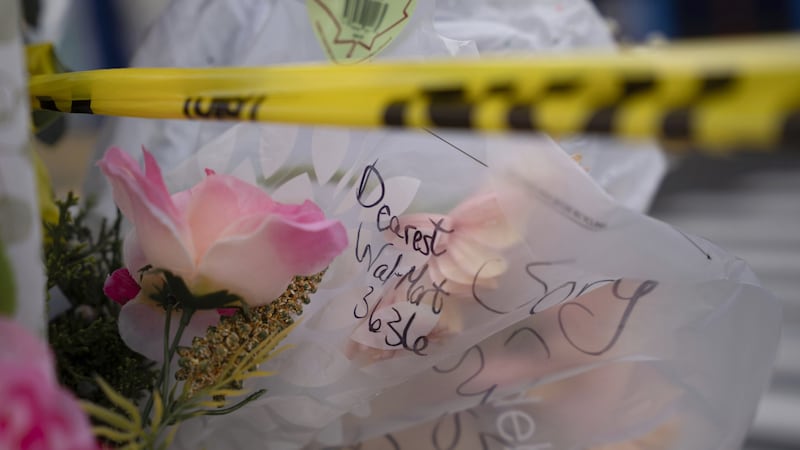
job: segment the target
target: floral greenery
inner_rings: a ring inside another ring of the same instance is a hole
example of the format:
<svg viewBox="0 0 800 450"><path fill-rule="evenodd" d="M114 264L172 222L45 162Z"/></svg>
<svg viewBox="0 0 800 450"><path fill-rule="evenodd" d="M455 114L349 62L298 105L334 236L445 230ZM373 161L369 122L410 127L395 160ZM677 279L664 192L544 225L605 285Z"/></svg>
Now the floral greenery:
<svg viewBox="0 0 800 450"><path fill-rule="evenodd" d="M58 222L54 224L45 223L45 257L48 290L57 286L74 308L84 305L116 317L119 308L105 297L102 288L106 278L113 270L122 266L120 230L121 218L119 213L110 227L104 218L96 237L86 222L91 205L84 208L78 208L78 199L71 191L65 200L56 202L59 211ZM71 210L77 210L76 214L72 214Z"/></svg>
<svg viewBox="0 0 800 450"><path fill-rule="evenodd" d="M59 213L57 223L44 223L45 260L48 290L56 286L68 300L70 308L49 323L49 340L56 356L59 381L81 398L108 407L113 406L95 380L98 376L109 381L112 388L123 396L135 401L141 398L153 385L157 373L150 362L127 347L119 336L116 320L120 308L103 294L103 285L108 274L122 265L120 232L121 218L119 213L111 225L104 219L96 233L88 225L87 215L91 207L79 208L77 197L70 193L65 199L56 201Z"/></svg>
<svg viewBox="0 0 800 450"><path fill-rule="evenodd" d="M64 201L58 201L58 222L51 224L45 223L45 258L49 289L57 287L70 302L67 310L49 323L50 343L56 355L60 382L84 400L80 403L96 424L93 430L97 438L118 448L135 449L167 449L181 422L194 417L228 414L259 398L266 390L244 388L247 379L267 377L273 373L257 370L260 365L281 351L277 346L293 328L294 318L302 313L302 305L309 302L324 272L310 276L296 276L281 296L268 305L251 308L237 296L225 290L199 295L192 294L183 280L167 270L146 266L143 270L163 278L163 285L149 296L165 310L165 318L180 312L180 320L174 334L170 332L171 320L164 320L164 336L163 349L164 361L157 370L143 357L129 349L120 338L116 322L121 308L105 296L103 289L108 274L122 266L119 213L111 225L104 219L95 233L88 224L88 208L79 208L77 198L70 193ZM224 318L217 327L210 327L204 338L195 338L192 348L179 347L180 339L196 311L232 307L237 310L232 316ZM203 378L202 382L181 382L188 377L175 377L170 368L175 357L182 352L181 368L191 367L196 348L201 343L206 350L225 356L214 360L213 376ZM224 329L237 331L241 346L231 344L229 334L223 345L217 342L215 330ZM141 410L136 405L146 397Z"/></svg>
<svg viewBox="0 0 800 450"><path fill-rule="evenodd" d="M240 350L227 359L223 374L211 385L194 394L190 394L185 383L180 394L176 392L177 385L170 387L166 377L160 389L153 390L144 412L140 412L136 405L113 389L102 379L97 380L102 391L116 407L116 411L87 402L82 402L83 407L95 421L104 424L93 429L97 436L121 448L132 450L166 450L170 445L181 422L194 417L222 415L233 412L263 395L267 390L261 389L250 392L243 389L230 388L231 385L241 385L246 379L269 376L273 373L253 370L254 367L279 353L282 349L276 347L295 326L291 325L285 329L267 338L250 351ZM165 340L165 348L176 346L182 327L178 331L175 341L171 344ZM232 404L223 398L245 397ZM183 316L191 317L191 313L184 310Z"/></svg>
<svg viewBox="0 0 800 450"><path fill-rule="evenodd" d="M95 374L110 381L116 390L131 399L138 400L153 383L154 373L150 364L137 354L128 349L119 337L116 322L112 317L100 316L90 321L75 313L66 313L49 324L50 343L56 355L59 381L81 398L103 405L110 406L94 379Z"/></svg>
<svg viewBox="0 0 800 450"><path fill-rule="evenodd" d="M164 338L164 362L161 371L145 406L141 412L131 400L110 387L101 377L96 380L103 393L115 408L111 409L89 402L82 402L83 407L95 421L101 424L93 429L97 436L121 448L131 450L168 449L180 423L193 417L223 415L233 412L262 396L267 390L261 389L251 391L244 388L244 380L271 376L270 372L259 371L257 367L281 351L277 346L293 328L293 322L284 328L278 327L255 342L252 347L241 346L226 354L210 383L193 392L190 383L183 383L179 390L179 383L171 383L170 368L183 333L199 305L209 309L231 306L231 301L237 302L240 307L232 320L240 319L242 326L251 314L243 312L244 303L237 297L224 291L198 297L190 293L181 279L166 271L154 269L165 276L164 284L152 298L165 308L167 318L174 311L180 311L181 317L175 334L172 340ZM170 336L171 320L165 320L164 336ZM261 308L272 308L268 305Z"/></svg>

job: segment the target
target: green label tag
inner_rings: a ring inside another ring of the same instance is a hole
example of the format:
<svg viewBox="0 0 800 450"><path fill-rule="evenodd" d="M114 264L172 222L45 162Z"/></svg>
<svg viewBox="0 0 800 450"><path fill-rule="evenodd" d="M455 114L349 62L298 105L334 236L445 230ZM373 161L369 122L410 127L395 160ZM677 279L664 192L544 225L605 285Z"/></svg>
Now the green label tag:
<svg viewBox="0 0 800 450"><path fill-rule="evenodd" d="M368 60L388 46L408 22L416 5L416 0L306 0L309 18L315 33L330 59L337 63L356 63Z"/></svg>

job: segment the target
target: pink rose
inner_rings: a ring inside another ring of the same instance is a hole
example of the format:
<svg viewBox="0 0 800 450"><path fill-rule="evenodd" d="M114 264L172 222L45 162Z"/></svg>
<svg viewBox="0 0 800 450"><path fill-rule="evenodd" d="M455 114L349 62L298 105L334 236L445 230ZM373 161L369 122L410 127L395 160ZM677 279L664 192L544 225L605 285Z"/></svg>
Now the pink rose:
<svg viewBox="0 0 800 450"><path fill-rule="evenodd" d="M92 433L89 421L76 400L70 393L59 386L56 380L54 362L47 346L21 326L6 318L0 318L0 400L0 449L27 450L41 449L56 450L93 450L98 448Z"/></svg>
<svg viewBox="0 0 800 450"><path fill-rule="evenodd" d="M347 246L346 230L339 221L327 219L319 207L309 200L299 205L277 203L263 190L233 177L207 171L207 177L191 189L169 195L159 168L151 154L144 150L144 172L130 155L117 148L111 148L98 165L111 183L116 204L134 227L125 239L123 254L128 271L143 289L135 299L125 304L120 315L120 333L130 347L157 361L162 351L163 310L148 298L160 278L152 274L139 275L145 266L167 270L181 277L194 294L203 294L226 289L239 296L248 304L254 306L267 304L281 294L295 275L308 275L321 271ZM207 327L216 323L219 316L215 311L198 311L180 343L187 346L193 335L204 334Z"/></svg>

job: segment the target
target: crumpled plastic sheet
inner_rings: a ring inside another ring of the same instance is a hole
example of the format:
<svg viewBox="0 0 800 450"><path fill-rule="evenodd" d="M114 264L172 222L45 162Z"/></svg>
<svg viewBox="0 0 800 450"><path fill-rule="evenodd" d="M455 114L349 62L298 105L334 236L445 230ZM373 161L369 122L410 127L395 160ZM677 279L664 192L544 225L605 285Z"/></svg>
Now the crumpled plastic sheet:
<svg viewBox="0 0 800 450"><path fill-rule="evenodd" d="M297 202L310 198L347 227L351 245L332 265L287 343L293 346L263 366L278 375L252 382L250 388L267 388L269 394L231 415L195 419L181 426L175 448L245 449L256 448L467 449L736 448L743 438L770 373L778 338L781 309L744 263L710 243L642 215L663 173L664 161L654 145L581 137L556 142L543 135L485 135L438 131L359 130L283 125L230 124L114 119L102 141L135 153L144 143L168 169L167 182L172 190L184 189L202 179L205 167L259 184L278 201ZM247 65L324 60L306 16L303 1L173 2L152 31L135 59L138 65ZM469 25L477 11L490 11L485 21L500 21L501 2L464 2L464 11L453 11L461 2L420 2L407 28L378 58L416 58L469 55L507 41L491 29ZM602 21L587 1L517 3L520 22L498 27L522 48L541 50L592 44L612 45ZM101 200L108 190L90 182ZM578 164L568 153L582 155Z"/></svg>

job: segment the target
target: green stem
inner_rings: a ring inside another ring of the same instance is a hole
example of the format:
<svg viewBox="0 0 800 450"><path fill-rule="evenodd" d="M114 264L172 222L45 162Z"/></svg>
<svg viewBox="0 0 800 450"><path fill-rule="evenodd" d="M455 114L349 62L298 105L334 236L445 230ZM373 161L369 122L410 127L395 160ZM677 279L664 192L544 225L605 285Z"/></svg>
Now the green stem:
<svg viewBox="0 0 800 450"><path fill-rule="evenodd" d="M239 409L249 403L257 399L266 393L267 389L259 389L246 397L246 398L229 407L216 409L217 410L202 410L203 415L223 415L231 413Z"/></svg>
<svg viewBox="0 0 800 450"><path fill-rule="evenodd" d="M164 345L163 343L164 353L164 361L162 364L162 369L156 381L155 386L157 386L160 392L161 385L166 377L167 379L167 373L169 369L169 361L167 358L169 350L169 341L171 320L172 306L171 302L165 305ZM143 419L148 421L154 402L153 395L152 393L149 397L143 412ZM162 398L162 402L167 400Z"/></svg>
<svg viewBox="0 0 800 450"><path fill-rule="evenodd" d="M162 398L165 404L165 409L169 412L172 402L170 387L169 367L179 345L181 338L195 311L193 308L184 307L181 316L176 334L171 346L167 349L165 344L165 349L164 378L162 382Z"/></svg>
<svg viewBox="0 0 800 450"><path fill-rule="evenodd" d="M197 409L187 413L183 413L183 410L175 411L174 416L171 416L168 421L164 421L169 425L179 423L185 420L200 416L212 416L229 414L241 408L251 402L257 399L268 391L265 389L259 389L235 404L225 408L221 408L213 410Z"/></svg>

